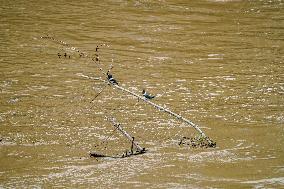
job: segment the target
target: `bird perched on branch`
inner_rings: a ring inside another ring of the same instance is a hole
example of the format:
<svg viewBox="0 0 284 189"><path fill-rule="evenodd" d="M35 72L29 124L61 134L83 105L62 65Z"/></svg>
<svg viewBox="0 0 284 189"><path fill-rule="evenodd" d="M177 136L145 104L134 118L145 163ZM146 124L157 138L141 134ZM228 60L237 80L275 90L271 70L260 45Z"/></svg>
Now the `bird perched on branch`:
<svg viewBox="0 0 284 189"><path fill-rule="evenodd" d="M109 72L108 70L107 74L107 78L110 83L118 85L118 83L117 82Z"/></svg>
<svg viewBox="0 0 284 189"><path fill-rule="evenodd" d="M142 93L145 98L148 99L152 99L156 97L149 94L143 89Z"/></svg>

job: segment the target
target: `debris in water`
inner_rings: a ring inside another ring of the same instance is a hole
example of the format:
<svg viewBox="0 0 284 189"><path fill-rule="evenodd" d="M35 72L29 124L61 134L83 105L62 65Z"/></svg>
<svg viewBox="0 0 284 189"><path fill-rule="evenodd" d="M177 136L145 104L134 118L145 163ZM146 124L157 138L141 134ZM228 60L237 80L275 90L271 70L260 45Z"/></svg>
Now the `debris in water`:
<svg viewBox="0 0 284 189"><path fill-rule="evenodd" d="M191 147L194 148L215 148L216 146L216 142L213 142L209 143L207 139L205 137L199 136L195 136L197 137L184 137L179 141L178 145L181 146L186 146L186 145Z"/></svg>

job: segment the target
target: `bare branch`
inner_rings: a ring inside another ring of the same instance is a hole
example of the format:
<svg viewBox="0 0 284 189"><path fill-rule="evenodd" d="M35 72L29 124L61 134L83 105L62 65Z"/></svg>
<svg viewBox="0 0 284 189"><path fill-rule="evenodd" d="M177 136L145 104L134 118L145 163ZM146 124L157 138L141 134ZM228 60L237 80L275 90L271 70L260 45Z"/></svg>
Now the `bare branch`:
<svg viewBox="0 0 284 189"><path fill-rule="evenodd" d="M198 125L180 115L176 113L172 112L172 111L154 103L143 97L129 90L115 84L109 82L109 81L101 79L98 80L102 81L103 82L108 83L113 86L113 87L122 91L130 94L133 96L134 96L148 104L154 107L160 111L161 111L165 112L174 117L186 123L195 129L210 145L214 145L215 143L208 137L205 134L199 127ZM78 75L88 79L97 80L99 78L95 78L81 74L82 75Z"/></svg>

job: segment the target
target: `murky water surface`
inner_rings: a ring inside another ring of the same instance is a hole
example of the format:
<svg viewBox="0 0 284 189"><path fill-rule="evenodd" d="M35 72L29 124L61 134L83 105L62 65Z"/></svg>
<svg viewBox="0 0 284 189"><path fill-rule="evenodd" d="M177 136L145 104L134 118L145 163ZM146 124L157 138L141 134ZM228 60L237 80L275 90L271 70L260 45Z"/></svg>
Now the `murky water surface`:
<svg viewBox="0 0 284 189"><path fill-rule="evenodd" d="M0 188L38 188L61 187L84 188L274 188L284 188L284 74L283 57L284 35L284 8L282 0L242 1L122 1L116 0L88 2L84 1L69 2L63 1L1 1L0 8L0 172ZM194 149L177 144L183 136L196 136L195 130L129 95L107 86L101 94L93 101L94 96L105 86L99 82L83 78L79 75L102 76L97 65L89 58L95 56L97 44L101 67L105 70L113 63L112 74L123 87L140 94L143 88L153 94L159 95L152 101L174 111L198 124L205 133L217 142L217 147L212 149ZM105 116L115 117L128 132L135 137L141 146L149 149L147 154L120 159L97 159L89 157L89 152L96 151L108 154L119 154L130 148L129 144L119 132L113 132L112 124L105 120ZM54 41L39 38L48 34L71 45L61 45ZM89 56L80 58L78 50Z"/></svg>

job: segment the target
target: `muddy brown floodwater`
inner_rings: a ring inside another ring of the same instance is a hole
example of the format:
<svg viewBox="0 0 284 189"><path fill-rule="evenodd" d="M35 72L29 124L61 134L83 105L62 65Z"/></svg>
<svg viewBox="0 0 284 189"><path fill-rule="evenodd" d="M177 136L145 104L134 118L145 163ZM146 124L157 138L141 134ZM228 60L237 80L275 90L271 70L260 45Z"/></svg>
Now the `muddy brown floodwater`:
<svg viewBox="0 0 284 189"><path fill-rule="evenodd" d="M203 0L183 1L165 0L157 1L147 0L68 1L10 1L0 0L0 188L203 188L284 188L284 68L283 64L284 30L284 5L282 0L265 0L235 1ZM102 75L93 59L98 53L102 69L106 70L113 64L112 74L121 86L141 95L142 88L156 96L152 101L181 115L197 124L212 139L217 142L217 148L192 148L177 143L184 137L195 137L196 133L194 129L163 113L127 94L108 86L104 90L97 98L93 99L105 85L99 82L82 78L80 74L97 77ZM97 160L88 156L90 152L98 152L109 155L122 153L131 146L120 133L116 132L104 116L115 117L126 131L134 136L139 145L148 149L147 153L122 159L103 158ZM48 35L66 42L71 46L40 38Z"/></svg>

